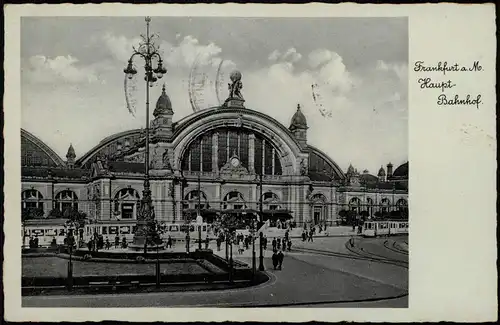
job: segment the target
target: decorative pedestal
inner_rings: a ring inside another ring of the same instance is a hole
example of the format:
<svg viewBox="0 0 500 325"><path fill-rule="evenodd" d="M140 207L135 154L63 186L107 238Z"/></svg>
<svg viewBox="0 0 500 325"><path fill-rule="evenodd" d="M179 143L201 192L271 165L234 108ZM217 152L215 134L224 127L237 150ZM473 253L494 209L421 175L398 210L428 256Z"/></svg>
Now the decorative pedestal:
<svg viewBox="0 0 500 325"><path fill-rule="evenodd" d="M236 98L228 98L225 103L226 108L227 107L244 108L244 102L246 102L242 99Z"/></svg>

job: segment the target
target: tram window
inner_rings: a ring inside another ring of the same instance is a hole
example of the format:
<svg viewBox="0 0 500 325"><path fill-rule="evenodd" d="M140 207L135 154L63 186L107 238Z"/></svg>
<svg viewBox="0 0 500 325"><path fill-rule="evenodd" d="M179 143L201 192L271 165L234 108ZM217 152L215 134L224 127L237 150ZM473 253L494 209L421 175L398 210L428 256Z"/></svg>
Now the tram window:
<svg viewBox="0 0 500 325"><path fill-rule="evenodd" d="M65 230L66 229L62 228L60 229L59 230L59 236L64 236L65 234Z"/></svg>
<svg viewBox="0 0 500 325"><path fill-rule="evenodd" d="M205 224L202 229L202 231L205 231L203 232L207 231L207 227Z"/></svg>
<svg viewBox="0 0 500 325"><path fill-rule="evenodd" d="M194 232L195 230L194 231L194 227L192 224L189 229L190 232Z"/></svg>
<svg viewBox="0 0 500 325"><path fill-rule="evenodd" d="M181 225L180 228L181 233L182 232L186 232L188 230L188 226L186 225Z"/></svg>
<svg viewBox="0 0 500 325"><path fill-rule="evenodd" d="M107 228L107 226L103 226L102 229L102 233L103 235L107 235L108 226Z"/></svg>
<svg viewBox="0 0 500 325"><path fill-rule="evenodd" d="M169 231L172 232L177 232L179 231L179 227L176 225L172 225L169 227Z"/></svg>

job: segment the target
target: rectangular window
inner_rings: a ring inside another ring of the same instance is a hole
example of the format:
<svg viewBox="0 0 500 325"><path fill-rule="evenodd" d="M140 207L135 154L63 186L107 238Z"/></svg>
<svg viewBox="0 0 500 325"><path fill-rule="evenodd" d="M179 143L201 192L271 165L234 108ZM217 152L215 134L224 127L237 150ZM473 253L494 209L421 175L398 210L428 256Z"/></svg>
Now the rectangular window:
<svg viewBox="0 0 500 325"><path fill-rule="evenodd" d="M185 158L182 160L182 170L189 170L189 154L187 154L183 157Z"/></svg>
<svg viewBox="0 0 500 325"><path fill-rule="evenodd" d="M274 166L274 175L282 175L282 170L280 161L279 156L275 151L275 155L274 157L275 161Z"/></svg>
<svg viewBox="0 0 500 325"><path fill-rule="evenodd" d="M264 162L265 166L264 170L264 174L268 175L272 175L272 165L273 161L272 148L270 144L266 142L265 147L265 157Z"/></svg>
<svg viewBox="0 0 500 325"><path fill-rule="evenodd" d="M107 235L108 226L107 228L107 226L103 226L102 229L102 233L103 235Z"/></svg>
<svg viewBox="0 0 500 325"><path fill-rule="evenodd" d="M248 133L244 133L240 134L240 146L239 155L242 165L246 168L248 168L248 148L249 140Z"/></svg>
<svg viewBox="0 0 500 325"><path fill-rule="evenodd" d="M191 171L199 172L200 170L200 158L201 154L200 149L200 142L199 140L195 140L195 141L191 147Z"/></svg>
<svg viewBox="0 0 500 325"><path fill-rule="evenodd" d="M231 157L234 153L238 153L238 135L236 132L232 131L230 131L229 134L229 157Z"/></svg>
<svg viewBox="0 0 500 325"><path fill-rule="evenodd" d="M227 161L227 132L220 132L218 135L218 169L222 168L226 163Z"/></svg>
<svg viewBox="0 0 500 325"><path fill-rule="evenodd" d="M122 219L133 219L133 212L134 204L130 203L123 203L122 206Z"/></svg>
<svg viewBox="0 0 500 325"><path fill-rule="evenodd" d="M257 174L261 174L262 172L262 148L263 142L262 144L262 139L258 138L255 138L254 160L254 165L255 171Z"/></svg>
<svg viewBox="0 0 500 325"><path fill-rule="evenodd" d="M202 146L202 157L203 155L202 170L204 172L211 172L212 170L212 138L211 133L209 136L205 136L203 139Z"/></svg>

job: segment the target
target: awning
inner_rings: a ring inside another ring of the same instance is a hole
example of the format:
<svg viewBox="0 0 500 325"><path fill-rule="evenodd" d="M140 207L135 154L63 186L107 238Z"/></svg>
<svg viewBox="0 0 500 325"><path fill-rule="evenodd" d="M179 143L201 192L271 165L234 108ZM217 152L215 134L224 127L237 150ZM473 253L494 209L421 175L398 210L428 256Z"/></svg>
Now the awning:
<svg viewBox="0 0 500 325"><path fill-rule="evenodd" d="M294 217L291 215L293 212L293 211L286 209L276 209L274 210L263 210L263 212L264 218L271 219L291 219Z"/></svg>

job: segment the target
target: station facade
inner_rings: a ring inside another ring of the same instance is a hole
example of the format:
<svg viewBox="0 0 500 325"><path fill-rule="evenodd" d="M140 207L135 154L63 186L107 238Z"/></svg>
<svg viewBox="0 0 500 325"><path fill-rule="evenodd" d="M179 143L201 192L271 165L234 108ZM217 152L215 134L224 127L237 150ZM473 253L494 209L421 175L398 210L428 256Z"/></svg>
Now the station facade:
<svg viewBox="0 0 500 325"><path fill-rule="evenodd" d="M260 211L260 201L265 219L291 219L297 224L337 224L342 210L365 212L370 218L377 212L408 211L408 162L394 169L390 162L385 168L381 167L376 176L365 171L360 173L351 165L344 173L332 158L308 143L307 135L308 127L306 119L299 106L291 109L291 124L287 127L267 115L245 107L242 103L228 101L222 106L199 111L173 123L174 111L169 97L164 89L157 101L150 127L150 181L156 220L182 223L194 215L201 214L208 223L222 213L244 214ZM145 149L145 132L141 129L130 130L107 137L86 153L77 159L74 148L70 144L65 161L41 140L25 130L21 129L22 194L21 192L22 213L35 212L39 218L47 218L70 209L83 211L94 221L130 222L135 220L143 188Z"/></svg>

